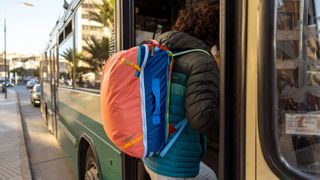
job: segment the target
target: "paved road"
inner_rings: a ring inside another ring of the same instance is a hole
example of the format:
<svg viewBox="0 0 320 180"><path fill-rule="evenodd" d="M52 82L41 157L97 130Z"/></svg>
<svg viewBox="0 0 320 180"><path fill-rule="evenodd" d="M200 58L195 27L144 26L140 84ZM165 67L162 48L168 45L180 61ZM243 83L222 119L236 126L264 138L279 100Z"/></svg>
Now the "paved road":
<svg viewBox="0 0 320 180"><path fill-rule="evenodd" d="M25 126L25 133L27 148L29 156L30 165L33 177L34 180L72 180L76 178L72 171L71 171L67 161L61 152L61 149L54 135L51 134L48 130L41 115L39 107L33 107L30 102L30 98L29 93L24 86L16 86L15 89L18 93L20 98L21 111L22 115L22 120Z"/></svg>

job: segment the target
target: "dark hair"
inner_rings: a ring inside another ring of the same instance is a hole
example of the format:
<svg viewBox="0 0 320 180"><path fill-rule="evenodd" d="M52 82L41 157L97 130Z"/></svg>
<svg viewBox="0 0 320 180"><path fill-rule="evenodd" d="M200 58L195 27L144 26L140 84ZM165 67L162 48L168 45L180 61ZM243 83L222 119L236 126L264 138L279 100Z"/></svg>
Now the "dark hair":
<svg viewBox="0 0 320 180"><path fill-rule="evenodd" d="M187 33L201 40L205 43L210 47L214 45L218 45L219 41L219 1L199 1L190 7L181 11L175 24L172 29L174 30Z"/></svg>

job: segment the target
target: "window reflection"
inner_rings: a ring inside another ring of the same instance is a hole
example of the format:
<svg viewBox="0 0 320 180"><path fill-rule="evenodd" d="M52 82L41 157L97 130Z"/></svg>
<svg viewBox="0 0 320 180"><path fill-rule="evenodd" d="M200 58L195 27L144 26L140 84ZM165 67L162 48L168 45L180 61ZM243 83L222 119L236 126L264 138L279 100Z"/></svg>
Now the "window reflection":
<svg viewBox="0 0 320 180"><path fill-rule="evenodd" d="M72 40L73 42L73 36L69 36L67 40L66 40L60 45L59 50L59 85L66 86L72 86L73 84L73 60L73 56L74 51L73 48L72 44L73 46Z"/></svg>
<svg viewBox="0 0 320 180"><path fill-rule="evenodd" d="M139 44L146 40L151 39L155 39L164 32L171 30L174 22L180 9L190 6L192 1L156 1L136 0L134 6L135 4L135 35L136 39L135 40L135 44Z"/></svg>
<svg viewBox="0 0 320 180"><path fill-rule="evenodd" d="M277 104L278 108L278 119L276 137L278 141L279 151L286 163L300 171L320 177L320 85L320 67L318 54L319 52L319 29L318 22L316 17L319 15L320 5L316 0L277 0L276 59L277 94L278 98Z"/></svg>
<svg viewBox="0 0 320 180"><path fill-rule="evenodd" d="M42 74L41 77L44 83L48 83L49 82L48 73L48 65L49 67L48 63L48 59L47 52L45 52L45 54L43 56L43 60L41 62L41 70Z"/></svg>
<svg viewBox="0 0 320 180"><path fill-rule="evenodd" d="M76 80L75 78L76 87L85 88L96 89L100 89L100 80L102 69L103 63L107 60L109 56L109 52L112 50L114 42L114 0L85 0L81 6L77 10L75 18L76 50Z"/></svg>

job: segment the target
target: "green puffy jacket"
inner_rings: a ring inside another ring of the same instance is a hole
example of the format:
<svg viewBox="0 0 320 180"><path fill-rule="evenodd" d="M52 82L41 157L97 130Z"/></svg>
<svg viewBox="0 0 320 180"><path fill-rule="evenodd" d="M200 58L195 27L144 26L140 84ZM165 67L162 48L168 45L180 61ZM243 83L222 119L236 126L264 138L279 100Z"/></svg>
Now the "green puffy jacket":
<svg viewBox="0 0 320 180"><path fill-rule="evenodd" d="M206 144L204 134L211 140L218 142L219 129L219 72L218 67L213 58L202 52L194 52L177 57L175 60L172 77L172 81L170 105L170 122L176 124L185 118L188 120L188 125L171 148L164 157L154 155L143 160L146 166L156 173L166 176L175 177L193 177L197 175L199 170L199 164L202 158L206 148ZM158 41L162 44L166 46L172 51L180 51L192 49L202 49L210 52L208 46L198 39L182 32L170 31L159 36Z"/></svg>

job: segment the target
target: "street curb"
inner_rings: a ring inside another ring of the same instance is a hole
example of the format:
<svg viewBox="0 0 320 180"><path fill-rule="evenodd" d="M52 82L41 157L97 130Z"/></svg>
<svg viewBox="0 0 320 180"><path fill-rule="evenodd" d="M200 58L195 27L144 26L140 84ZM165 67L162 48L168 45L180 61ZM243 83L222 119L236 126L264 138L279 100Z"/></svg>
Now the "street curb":
<svg viewBox="0 0 320 180"><path fill-rule="evenodd" d="M25 139L25 128L23 124L21 110L20 99L18 93L15 91L17 99L17 111L18 120L21 122L19 123L18 124L19 137L20 143L20 150L21 168L22 173L21 175L23 179L24 180L33 180L32 175L30 167L29 158L26 146Z"/></svg>

